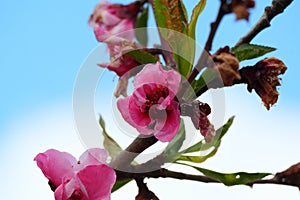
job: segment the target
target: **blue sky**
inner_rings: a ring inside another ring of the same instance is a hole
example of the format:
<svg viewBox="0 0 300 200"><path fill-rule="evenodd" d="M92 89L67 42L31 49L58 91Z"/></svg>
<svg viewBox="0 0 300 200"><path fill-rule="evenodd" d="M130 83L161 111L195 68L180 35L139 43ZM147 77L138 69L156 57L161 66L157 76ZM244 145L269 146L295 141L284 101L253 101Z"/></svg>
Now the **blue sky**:
<svg viewBox="0 0 300 200"><path fill-rule="evenodd" d="M4 148L0 155L4 156L13 165L16 153L28 148L32 150L22 161L29 162L27 170L41 177L41 179L34 179L40 184L46 184L38 170L33 171L34 164L32 160L34 154L52 147L68 150L80 155L82 148L79 140L76 135L72 116L72 98L74 83L81 64L97 44L92 31L88 26L87 19L98 1L92 0L86 2L80 1L11 1L5 0L0 2L0 23L1 27L0 36L0 67L0 91L2 91L0 119L0 145ZM276 47L278 50L269 54L268 56L275 56L283 60L289 68L283 78L279 102L270 112L265 110L256 94L248 94L244 85L226 90L228 116L234 114L245 118L250 117L253 122L260 121L252 126L264 132L272 132L272 143L264 136L271 146L263 158L257 160L264 161L273 156L277 145L281 143L286 151L276 152L284 161L272 166L263 164L251 165L256 171L262 167L272 170L283 169L296 160L299 147L292 146L299 138L298 134L300 126L295 122L299 121L298 115L300 108L299 78L298 55L300 29L298 25L300 1L295 1L284 14L278 16L271 22L272 27L264 31L254 39L253 43ZM257 1L257 7L251 10L251 14L249 22L242 21L236 22L232 14L225 17L216 36L213 46L213 51L224 45L232 46L254 23L260 16L264 7L271 1ZM217 1L208 1L206 9L199 18L197 32L198 43L203 44L208 34L210 21L215 18L218 7ZM222 160L232 153L229 144L223 152L230 152L218 157ZM238 128L247 127L246 120L242 121L233 129L239 132ZM32 196L24 199L43 199L44 192L40 192L40 196ZM239 145L246 141L233 137L233 141ZM232 165L226 162L220 168L231 169ZM187 10L191 10L194 4L187 0ZM245 154L251 157L252 154L245 150ZM290 154L288 158L284 158L284 153ZM11 166L7 164L4 168L9 170ZM212 162L210 166L220 166ZM254 60L245 64L254 64ZM10 179L17 181L17 176ZM5 186L11 188L12 183ZM47 191L44 187L39 191ZM28 171L24 169L22 175ZM36 185L35 181L29 183ZM248 165L240 165L241 168ZM130 2L126 0L121 3ZM114 198L119 199L120 195ZM234 102L234 107L230 102Z"/></svg>

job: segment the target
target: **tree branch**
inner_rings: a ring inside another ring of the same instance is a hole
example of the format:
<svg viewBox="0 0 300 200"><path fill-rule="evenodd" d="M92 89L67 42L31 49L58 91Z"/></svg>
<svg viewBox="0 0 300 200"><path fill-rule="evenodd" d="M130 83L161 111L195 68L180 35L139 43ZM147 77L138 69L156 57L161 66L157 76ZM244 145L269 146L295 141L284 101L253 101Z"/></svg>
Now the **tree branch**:
<svg viewBox="0 0 300 200"><path fill-rule="evenodd" d="M209 51L211 50L212 44L214 38L221 21L223 17L227 14L231 12L230 8L226 1L227 0L221 0L221 2L219 10L215 21L211 23L211 29L205 45L205 47L200 57L192 71L187 79L188 81L188 83L192 83L201 70L205 67L208 61L209 57Z"/></svg>
<svg viewBox="0 0 300 200"><path fill-rule="evenodd" d="M129 171L131 162L136 158L136 157L146 149L153 145L154 144L158 141L154 136L148 137L139 136L123 151L113 160L110 164L111 167L117 170L124 170L128 168Z"/></svg>
<svg viewBox="0 0 300 200"><path fill-rule="evenodd" d="M122 179L131 178L135 179L154 178L171 178L175 179L184 180L196 181L206 183L221 183L221 182L217 180L207 176L201 175L196 175L183 173L179 172L172 171L163 168L158 170L150 172L142 173L133 173L121 172L117 173L118 177L122 177ZM245 184L244 185L252 187L253 185L258 184L273 184L290 186L299 187L298 185L292 182L289 182L284 179L280 178L279 179L277 175L281 173L277 173L273 178L269 179L261 179Z"/></svg>
<svg viewBox="0 0 300 200"><path fill-rule="evenodd" d="M151 191L148 188L146 183L144 183L144 178L140 178L136 179L136 182L139 189L139 193L136 197L136 200L159 200L157 196Z"/></svg>
<svg viewBox="0 0 300 200"><path fill-rule="evenodd" d="M292 2L294 0L273 0L271 6L267 6L265 9L264 13L258 21L251 29L246 35L241 38L240 39L235 46L242 45L240 44L246 43L250 43L253 38L261 32L261 31L270 26L270 23L273 18L284 11Z"/></svg>
<svg viewBox="0 0 300 200"><path fill-rule="evenodd" d="M204 48L206 51L210 51L212 47L212 43L218 28L224 16L225 15L231 12L231 10L226 2L226 0L221 0L221 4L219 10L216 20L212 23L211 24L211 29L207 40Z"/></svg>

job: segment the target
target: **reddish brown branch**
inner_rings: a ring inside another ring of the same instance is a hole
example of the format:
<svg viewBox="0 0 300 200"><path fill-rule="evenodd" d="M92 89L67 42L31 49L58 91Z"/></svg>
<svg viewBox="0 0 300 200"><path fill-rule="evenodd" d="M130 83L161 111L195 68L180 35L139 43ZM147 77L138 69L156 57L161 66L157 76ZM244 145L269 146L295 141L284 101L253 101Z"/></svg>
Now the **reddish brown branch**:
<svg viewBox="0 0 300 200"><path fill-rule="evenodd" d="M221 0L221 3L217 17L215 21L211 23L211 29L207 40L204 48L206 51L210 51L212 47L212 43L218 28L224 16L225 15L231 12L231 10L229 6L226 2L226 0Z"/></svg>
<svg viewBox="0 0 300 200"><path fill-rule="evenodd" d="M206 42L205 47L200 57L192 71L187 79L188 81L188 83L192 83L195 79L199 73L209 62L209 51L211 50L212 44L214 38L218 28L222 20L225 15L231 12L230 6L227 4L226 0L221 0L221 2L219 10L215 21L211 23L211 27L209 35Z"/></svg>
<svg viewBox="0 0 300 200"><path fill-rule="evenodd" d="M135 180L137 181L136 182L139 189L139 193L136 197L135 199L138 200L159 200L157 196L151 191L148 188L146 183L144 183L144 178L139 178Z"/></svg>
<svg viewBox="0 0 300 200"><path fill-rule="evenodd" d="M240 44L246 43L250 43L253 38L261 32L261 31L270 26L270 23L273 18L284 11L292 2L294 0L273 0L271 6L267 6L265 9L264 13L258 21L250 30L246 35L241 38L240 39L235 46L242 45Z"/></svg>
<svg viewBox="0 0 300 200"><path fill-rule="evenodd" d="M154 144L158 141L154 136L148 137L144 137L140 136L142 137L137 137L131 144L114 159L110 164L111 167L118 170L125 170L126 168L130 168L130 165L133 160L141 153L146 149L153 145Z"/></svg>

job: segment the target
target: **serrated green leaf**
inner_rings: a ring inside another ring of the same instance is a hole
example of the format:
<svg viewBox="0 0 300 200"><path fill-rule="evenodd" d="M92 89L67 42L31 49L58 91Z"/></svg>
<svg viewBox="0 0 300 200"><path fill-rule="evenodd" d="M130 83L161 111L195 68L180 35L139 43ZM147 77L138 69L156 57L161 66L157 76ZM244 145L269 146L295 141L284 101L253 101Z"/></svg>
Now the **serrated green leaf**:
<svg viewBox="0 0 300 200"><path fill-rule="evenodd" d="M111 191L111 193L115 192L116 191L128 183L134 179L125 179L127 180L117 181L116 181Z"/></svg>
<svg viewBox="0 0 300 200"><path fill-rule="evenodd" d="M108 151L111 158L114 159L122 150L121 146L113 139L107 134L105 127L105 123L102 117L103 116L100 116L99 123L102 129L102 133L104 137L103 145L106 150Z"/></svg>
<svg viewBox="0 0 300 200"><path fill-rule="evenodd" d="M207 176L219 181L225 185L228 186L240 185L244 185L250 183L254 181L259 180L269 175L271 175L271 173L248 173L244 172L230 173L222 173L214 171L207 169L194 166L186 164L184 164L184 165L192 167Z"/></svg>
<svg viewBox="0 0 300 200"><path fill-rule="evenodd" d="M245 43L238 46L231 48L231 52L234 53L239 61L247 60L259 57L265 55L265 54L273 51L277 49L276 48L264 46L252 44L245 44Z"/></svg>
<svg viewBox="0 0 300 200"><path fill-rule="evenodd" d="M135 31L135 36L136 38L140 43L141 44L146 47L148 42L148 34L147 30L148 20L149 9L147 6L143 11L138 17L136 22Z"/></svg>
<svg viewBox="0 0 300 200"><path fill-rule="evenodd" d="M164 154L167 160L167 162L171 162L174 161L174 157L176 157L177 156L180 149L181 148L183 143L185 139L185 129L184 122L181 118L180 122L180 126L177 133L170 143L167 145L166 149L165 149L163 154Z"/></svg>
<svg viewBox="0 0 300 200"><path fill-rule="evenodd" d="M147 52L137 49L135 50L131 50L125 53L125 55L126 55L132 58L141 64L156 63L158 60L158 58Z"/></svg>
<svg viewBox="0 0 300 200"><path fill-rule="evenodd" d="M225 124L216 131L216 134L213 140L209 143L205 143L204 140L202 140L190 147L180 152L180 154L181 156L176 160L181 161L187 161L196 163L200 163L205 161L209 158L210 158L216 154L221 143L221 140L223 137L228 131L233 122L234 118L234 116L230 118L229 119L226 124ZM206 155L200 156L196 156L184 155L184 154L197 152L209 150L212 148L214 148Z"/></svg>

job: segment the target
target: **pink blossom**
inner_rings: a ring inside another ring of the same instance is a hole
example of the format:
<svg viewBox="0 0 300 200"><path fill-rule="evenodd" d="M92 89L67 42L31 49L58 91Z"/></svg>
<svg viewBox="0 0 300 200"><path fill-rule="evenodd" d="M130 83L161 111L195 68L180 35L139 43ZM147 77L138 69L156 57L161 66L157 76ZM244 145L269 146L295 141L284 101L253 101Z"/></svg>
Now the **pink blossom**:
<svg viewBox="0 0 300 200"><path fill-rule="evenodd" d="M138 130L142 135L154 135L159 140L163 142L171 141L177 132L180 124L180 118L179 103L174 99L179 87L181 79L180 74L173 70L165 71L159 62L155 64L148 64L134 77L134 91L132 95L117 101L117 106L123 117L127 122Z"/></svg>
<svg viewBox="0 0 300 200"><path fill-rule="evenodd" d="M97 148L87 150L83 153L78 162L73 156L68 153L59 151L52 149L46 151L46 152L38 154L34 159L37 163L38 167L42 170L43 174L49 179L49 183L55 190L54 194L56 200L80 199L81 200L109 200L112 187L114 185L116 178L115 171L105 164L108 154L105 150Z"/></svg>
<svg viewBox="0 0 300 200"><path fill-rule="evenodd" d="M135 2L128 5L116 4L112 4L108 2L100 2L95 8L89 19L90 26L94 28L94 32L96 37L99 42L103 42L111 36L113 35L117 35L122 38L129 40L133 40L134 36L134 25L137 15L141 8L140 2Z"/></svg>

